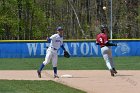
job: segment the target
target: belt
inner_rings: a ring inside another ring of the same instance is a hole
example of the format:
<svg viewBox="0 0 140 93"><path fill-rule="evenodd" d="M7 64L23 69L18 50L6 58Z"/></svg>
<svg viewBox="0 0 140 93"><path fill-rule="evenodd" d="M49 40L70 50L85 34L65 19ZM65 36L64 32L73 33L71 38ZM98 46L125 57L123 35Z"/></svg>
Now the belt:
<svg viewBox="0 0 140 93"><path fill-rule="evenodd" d="M101 48L105 47L106 46L101 46Z"/></svg>
<svg viewBox="0 0 140 93"><path fill-rule="evenodd" d="M58 50L56 48L50 47L53 48L54 50Z"/></svg>

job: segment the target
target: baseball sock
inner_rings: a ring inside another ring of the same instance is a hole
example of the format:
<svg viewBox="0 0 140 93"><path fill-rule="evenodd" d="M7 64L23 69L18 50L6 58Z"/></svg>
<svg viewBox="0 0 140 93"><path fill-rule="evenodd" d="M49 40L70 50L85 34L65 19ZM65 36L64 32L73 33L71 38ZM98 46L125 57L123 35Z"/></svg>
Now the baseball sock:
<svg viewBox="0 0 140 93"><path fill-rule="evenodd" d="M113 69L112 68L110 62L106 62L106 64L109 70Z"/></svg>
<svg viewBox="0 0 140 93"><path fill-rule="evenodd" d="M110 60L111 67L114 68L115 66L112 58L109 58Z"/></svg>
<svg viewBox="0 0 140 93"><path fill-rule="evenodd" d="M43 71L41 70L43 69L45 65L42 63L39 69L39 71Z"/></svg>
<svg viewBox="0 0 140 93"><path fill-rule="evenodd" d="M56 76L57 74L57 67L53 67L54 73Z"/></svg>

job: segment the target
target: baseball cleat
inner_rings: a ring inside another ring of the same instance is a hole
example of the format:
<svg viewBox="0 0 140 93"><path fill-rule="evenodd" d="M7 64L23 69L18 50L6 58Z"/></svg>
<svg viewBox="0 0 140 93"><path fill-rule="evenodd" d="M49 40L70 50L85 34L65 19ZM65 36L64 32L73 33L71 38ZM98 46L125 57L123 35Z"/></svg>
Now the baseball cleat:
<svg viewBox="0 0 140 93"><path fill-rule="evenodd" d="M118 71L114 70L114 73L117 74L117 72Z"/></svg>
<svg viewBox="0 0 140 93"><path fill-rule="evenodd" d="M37 70L38 77L41 78L41 71Z"/></svg>
<svg viewBox="0 0 140 93"><path fill-rule="evenodd" d="M58 75L54 75L54 78L59 78L59 76Z"/></svg>
<svg viewBox="0 0 140 93"><path fill-rule="evenodd" d="M117 72L115 68L113 68L114 73L117 74Z"/></svg>
<svg viewBox="0 0 140 93"><path fill-rule="evenodd" d="M111 76L115 77L114 76L114 71L112 70L110 70Z"/></svg>

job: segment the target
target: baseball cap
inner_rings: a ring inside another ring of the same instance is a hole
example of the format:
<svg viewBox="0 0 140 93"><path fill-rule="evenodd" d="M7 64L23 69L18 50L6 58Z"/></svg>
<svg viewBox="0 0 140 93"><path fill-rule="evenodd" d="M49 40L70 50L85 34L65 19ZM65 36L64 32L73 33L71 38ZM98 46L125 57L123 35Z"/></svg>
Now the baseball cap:
<svg viewBox="0 0 140 93"><path fill-rule="evenodd" d="M57 26L57 31L63 30L63 28L59 26L58 28Z"/></svg>

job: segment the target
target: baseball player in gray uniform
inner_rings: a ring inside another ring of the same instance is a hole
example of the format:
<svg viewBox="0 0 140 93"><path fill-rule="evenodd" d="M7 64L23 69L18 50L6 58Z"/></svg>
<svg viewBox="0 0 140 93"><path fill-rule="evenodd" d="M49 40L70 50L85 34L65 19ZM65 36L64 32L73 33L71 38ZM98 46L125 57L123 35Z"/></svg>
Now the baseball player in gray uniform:
<svg viewBox="0 0 140 93"><path fill-rule="evenodd" d="M47 65L50 61L51 60L52 60L52 64L54 72L54 78L59 78L59 76L57 74L57 64L58 56L57 52L60 47L65 51L66 51L63 44L63 28L62 27L58 27L57 30L57 34L52 35L49 39L48 37L48 40L47 40L50 44L47 50L46 51L46 55L45 59L38 70L37 71L38 77L41 78L41 72L45 65Z"/></svg>
<svg viewBox="0 0 140 93"><path fill-rule="evenodd" d="M117 73L117 72L115 68L112 56L111 48L110 50L109 46L117 46L117 44L110 43L107 35L108 31L107 27L103 25L101 25L101 33L97 35L96 39L96 43L98 46L99 44L101 48L101 52L105 61L107 66L111 73L111 76L115 76L113 75Z"/></svg>

